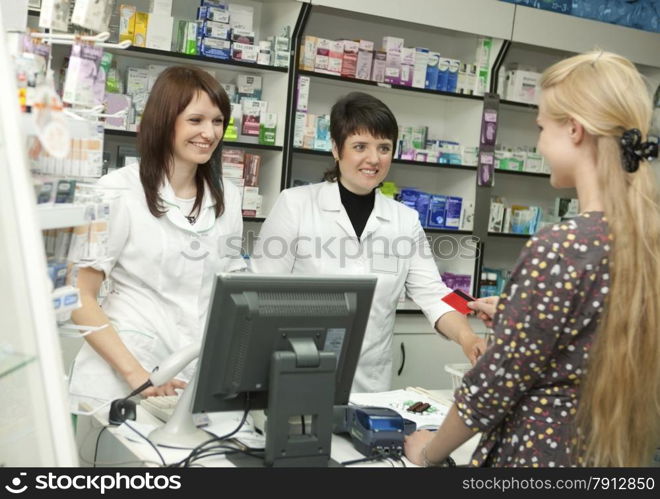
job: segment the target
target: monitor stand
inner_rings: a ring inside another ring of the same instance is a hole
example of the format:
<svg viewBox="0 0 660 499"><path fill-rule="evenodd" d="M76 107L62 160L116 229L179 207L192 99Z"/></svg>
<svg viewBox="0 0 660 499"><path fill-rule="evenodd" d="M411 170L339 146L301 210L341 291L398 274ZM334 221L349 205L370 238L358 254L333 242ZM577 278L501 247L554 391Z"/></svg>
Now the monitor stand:
<svg viewBox="0 0 660 499"><path fill-rule="evenodd" d="M149 440L158 445L168 447L187 449L193 449L199 445L215 437L214 436L200 429L196 426L192 416L192 401L195 390L195 380L193 377L185 388L170 419L163 425L153 430L149 435Z"/></svg>
<svg viewBox="0 0 660 499"><path fill-rule="evenodd" d="M273 353L269 381L268 409L266 427L266 444L264 460L238 453L226 456L237 466L258 467L318 467L341 466L330 459L333 419L334 395L335 390L336 354L329 352L319 352L311 338L288 338L294 351L277 351ZM292 434L289 421L291 417L311 416L311 430L303 434Z"/></svg>

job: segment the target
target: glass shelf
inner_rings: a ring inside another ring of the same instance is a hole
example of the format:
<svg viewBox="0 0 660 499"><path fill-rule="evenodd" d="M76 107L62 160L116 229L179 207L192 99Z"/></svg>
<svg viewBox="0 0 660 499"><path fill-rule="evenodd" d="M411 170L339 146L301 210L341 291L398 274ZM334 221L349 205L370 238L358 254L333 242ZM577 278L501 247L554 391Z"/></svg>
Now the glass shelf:
<svg viewBox="0 0 660 499"><path fill-rule="evenodd" d="M284 150L282 146L274 145L267 145L255 143L239 141L234 141L224 140L221 145L228 147L235 147L248 148L260 150L280 151ZM109 129L105 129L104 132L106 136L111 136L133 138L137 138L137 132L127 130Z"/></svg>
<svg viewBox="0 0 660 499"><path fill-rule="evenodd" d="M4 377L14 372L36 360L37 356L13 352L8 352L0 350L0 378Z"/></svg>
<svg viewBox="0 0 660 499"><path fill-rule="evenodd" d="M503 108L507 109L527 110L531 112L536 112L538 109L538 105L534 104L521 102L513 101L503 99L500 100L500 104Z"/></svg>
<svg viewBox="0 0 660 499"><path fill-rule="evenodd" d="M417 161L394 158L392 161L393 164L397 164L435 168L439 168L459 170L472 172L476 170L476 166L441 163L437 163ZM294 148L293 152L297 154L306 154L327 157L332 157L332 152L327 151L299 148Z"/></svg>
<svg viewBox="0 0 660 499"><path fill-rule="evenodd" d="M493 232L489 232L488 235L490 237L508 238L519 239L529 239L534 234L527 234L509 233Z"/></svg>
<svg viewBox="0 0 660 499"><path fill-rule="evenodd" d="M483 96L475 95L461 94L430 89L414 87L410 86L393 84L360 79L337 76L305 70L298 70L297 74L299 75L328 80L344 83L388 89L420 93L446 98L479 101L483 101Z"/></svg>
<svg viewBox="0 0 660 499"><path fill-rule="evenodd" d="M550 174L544 173L531 172L519 171L504 170L500 169L495 169L496 176L499 174L512 175L543 178L548 179L550 178Z"/></svg>
<svg viewBox="0 0 660 499"><path fill-rule="evenodd" d="M250 69L260 71L279 73L288 73L289 68L266 65L261 65L254 63L238 61L227 59L227 60L203 56L154 49L142 47L132 46L126 49L107 49L115 54L130 57L136 57L146 59L153 61L157 60L166 61L183 61L216 65L220 65L227 69L232 69L241 70Z"/></svg>

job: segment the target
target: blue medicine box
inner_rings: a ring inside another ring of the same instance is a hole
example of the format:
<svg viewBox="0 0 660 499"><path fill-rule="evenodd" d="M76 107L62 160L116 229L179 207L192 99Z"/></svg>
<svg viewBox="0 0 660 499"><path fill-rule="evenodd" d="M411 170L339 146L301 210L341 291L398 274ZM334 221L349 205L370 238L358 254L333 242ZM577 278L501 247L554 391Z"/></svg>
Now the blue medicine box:
<svg viewBox="0 0 660 499"><path fill-rule="evenodd" d="M431 195L430 199L428 221L428 228L445 228L445 220L447 197L443 195Z"/></svg>
<svg viewBox="0 0 660 499"><path fill-rule="evenodd" d="M451 229L459 229L460 222L460 218L462 207L462 198L460 197L448 196L446 200L445 223L444 228Z"/></svg>
<svg viewBox="0 0 660 499"><path fill-rule="evenodd" d="M431 195L427 193L423 192L419 192L419 193L415 207L418 213L421 226L426 228L428 221L428 217L430 202Z"/></svg>
<svg viewBox="0 0 660 499"><path fill-rule="evenodd" d="M402 188L399 193L398 201L412 209L416 209L416 205L420 192L415 189L406 188Z"/></svg>
<svg viewBox="0 0 660 499"><path fill-rule="evenodd" d="M438 65L440 54L436 52L432 52L430 51L428 55L425 84L425 88L430 89L436 89L438 80Z"/></svg>
<svg viewBox="0 0 660 499"><path fill-rule="evenodd" d="M422 226L426 226L427 221L428 209L430 198L429 194L410 188L404 188L400 190L398 199L401 203L417 211L418 213L419 219Z"/></svg>

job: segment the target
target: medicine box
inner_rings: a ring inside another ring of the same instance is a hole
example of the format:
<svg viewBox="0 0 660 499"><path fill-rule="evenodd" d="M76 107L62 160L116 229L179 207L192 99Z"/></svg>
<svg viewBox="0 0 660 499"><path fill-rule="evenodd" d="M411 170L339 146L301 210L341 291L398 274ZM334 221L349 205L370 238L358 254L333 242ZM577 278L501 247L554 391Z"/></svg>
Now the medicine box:
<svg viewBox="0 0 660 499"><path fill-rule="evenodd" d="M224 60L228 60L231 55L231 49L232 45L230 41L213 38L200 38L199 53L205 56Z"/></svg>
<svg viewBox="0 0 660 499"><path fill-rule="evenodd" d="M506 83L506 99L514 101L536 104L538 99L539 89L540 73L516 69L507 72Z"/></svg>
<svg viewBox="0 0 660 499"><path fill-rule="evenodd" d="M258 54L258 48L257 46L239 43L233 43L231 47L231 56L233 60L256 63Z"/></svg>
<svg viewBox="0 0 660 499"><path fill-rule="evenodd" d="M149 22L146 39L146 47L153 49L167 51L171 50L172 41L173 19L171 16L150 14L149 18Z"/></svg>
<svg viewBox="0 0 660 499"><path fill-rule="evenodd" d="M200 21L198 29L198 37L205 37L226 40L232 39L232 31L229 24L208 20Z"/></svg>
<svg viewBox="0 0 660 499"><path fill-rule="evenodd" d="M140 47L145 47L149 20L149 14L144 12L135 12L135 21L133 42L133 46Z"/></svg>
<svg viewBox="0 0 660 499"><path fill-rule="evenodd" d="M433 194L430 199L428 220L427 224L429 228L445 228L445 219L446 213L447 197L443 195Z"/></svg>
<svg viewBox="0 0 660 499"><path fill-rule="evenodd" d="M373 51L364 49L360 47L358 50L356 67L356 71L355 78L358 79L367 80L371 79L371 75L373 62Z"/></svg>
<svg viewBox="0 0 660 499"><path fill-rule="evenodd" d="M386 52L378 51L374 53L373 63L371 73L371 80L378 82L385 82L386 58Z"/></svg>
<svg viewBox="0 0 660 499"><path fill-rule="evenodd" d="M133 42L135 30L135 21L136 7L132 5L121 4L119 8L119 13L120 17L119 22L119 42L127 40Z"/></svg>
<svg viewBox="0 0 660 499"><path fill-rule="evenodd" d="M310 84L310 78L306 76L298 76L298 82L297 93L298 91L297 100L296 111L304 112L308 112L308 104Z"/></svg>
<svg viewBox="0 0 660 499"><path fill-rule="evenodd" d="M450 229L458 229L460 225L460 221L463 201L461 197L449 196L446 199L445 222L444 227Z"/></svg>
<svg viewBox="0 0 660 499"><path fill-rule="evenodd" d="M308 36L310 35L304 37L301 57L302 57L301 65L303 70L312 71L315 69L315 63L317 52L317 48L318 38L314 36Z"/></svg>
<svg viewBox="0 0 660 499"><path fill-rule="evenodd" d="M255 33L251 31L240 29L234 28L231 32L231 40L234 42L246 44L250 45L254 45L255 41Z"/></svg>
<svg viewBox="0 0 660 499"><path fill-rule="evenodd" d="M344 49L341 70L341 77L355 78L356 77L359 48L358 42L347 40L343 42Z"/></svg>
<svg viewBox="0 0 660 499"><path fill-rule="evenodd" d="M222 23L229 23L230 19L229 16L229 12L220 8L208 6L199 6L197 12L197 19L204 20L204 19Z"/></svg>

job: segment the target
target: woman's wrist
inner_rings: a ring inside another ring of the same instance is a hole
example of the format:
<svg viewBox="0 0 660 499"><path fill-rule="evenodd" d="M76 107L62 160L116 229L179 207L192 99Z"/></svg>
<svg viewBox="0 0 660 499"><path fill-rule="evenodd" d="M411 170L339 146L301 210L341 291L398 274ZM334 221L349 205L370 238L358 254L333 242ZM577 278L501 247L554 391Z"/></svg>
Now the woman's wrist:
<svg viewBox="0 0 660 499"><path fill-rule="evenodd" d="M421 455L424 467L441 467L447 465L445 464L446 460L434 461L429 459L428 454L427 456L427 451L429 444L427 444L422 448Z"/></svg>

